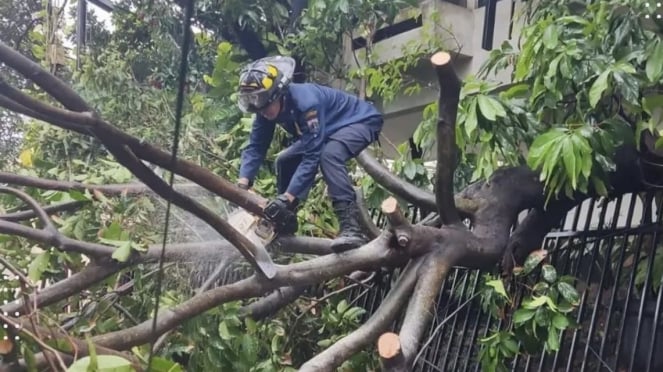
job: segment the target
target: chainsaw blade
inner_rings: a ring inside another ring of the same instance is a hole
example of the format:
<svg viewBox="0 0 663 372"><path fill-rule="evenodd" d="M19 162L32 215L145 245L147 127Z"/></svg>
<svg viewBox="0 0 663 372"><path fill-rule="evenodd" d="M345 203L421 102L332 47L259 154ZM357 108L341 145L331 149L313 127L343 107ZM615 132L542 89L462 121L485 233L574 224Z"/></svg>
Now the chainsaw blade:
<svg viewBox="0 0 663 372"><path fill-rule="evenodd" d="M274 236L273 229L271 236L269 233L269 226L261 227L260 220L268 224L268 222L263 220L244 210L240 209L229 216L228 222L251 242L255 248L255 251L251 249L249 253L254 262L266 277L270 279L275 276L277 269L265 247L270 243Z"/></svg>

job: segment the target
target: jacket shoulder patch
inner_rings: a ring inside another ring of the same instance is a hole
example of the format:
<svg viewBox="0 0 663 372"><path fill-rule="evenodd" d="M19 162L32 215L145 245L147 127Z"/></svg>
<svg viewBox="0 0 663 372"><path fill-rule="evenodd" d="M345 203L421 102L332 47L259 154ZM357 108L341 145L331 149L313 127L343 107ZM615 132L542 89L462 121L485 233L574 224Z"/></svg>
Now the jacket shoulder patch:
<svg viewBox="0 0 663 372"><path fill-rule="evenodd" d="M308 110L304 115L304 119L308 128L309 132L314 134L319 132L319 124L317 112L316 110Z"/></svg>

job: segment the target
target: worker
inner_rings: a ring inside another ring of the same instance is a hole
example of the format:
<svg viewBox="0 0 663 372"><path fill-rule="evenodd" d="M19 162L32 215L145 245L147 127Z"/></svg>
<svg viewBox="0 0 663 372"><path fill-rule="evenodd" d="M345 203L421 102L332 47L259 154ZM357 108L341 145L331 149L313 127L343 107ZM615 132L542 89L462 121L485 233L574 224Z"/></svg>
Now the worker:
<svg viewBox="0 0 663 372"><path fill-rule="evenodd" d="M294 142L277 156L275 167L277 179L277 197L268 203L264 209L267 216L277 226L280 234L293 234L297 231L296 208L305 201L312 186L319 167L326 183L331 201L340 226L340 232L331 247L336 253L359 247L369 241L359 224L359 209L346 162L355 157L378 138L383 125L383 116L372 104L346 92L314 83L291 83L295 62L291 57L278 56L259 59L245 66L240 73L238 104L242 112L255 114L248 145L242 151L238 185L245 189L250 188L269 147L277 124L293 137Z"/></svg>

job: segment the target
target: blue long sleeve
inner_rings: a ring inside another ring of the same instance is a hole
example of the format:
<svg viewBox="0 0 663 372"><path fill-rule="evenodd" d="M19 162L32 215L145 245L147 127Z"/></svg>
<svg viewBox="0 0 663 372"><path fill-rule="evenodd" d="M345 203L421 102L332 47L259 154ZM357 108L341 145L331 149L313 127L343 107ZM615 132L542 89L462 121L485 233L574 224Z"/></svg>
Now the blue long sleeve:
<svg viewBox="0 0 663 372"><path fill-rule="evenodd" d="M264 160L274 134L276 124L263 119L258 115L253 123L248 145L243 149L241 157L241 164L239 174L239 178L246 178L252 183L261 165Z"/></svg>
<svg viewBox="0 0 663 372"><path fill-rule="evenodd" d="M301 162L291 179L287 192L297 197L311 185L317 173L325 138L325 121L317 107L313 107L305 111L303 120L306 124L305 133L303 133L300 141L295 145L303 147L304 154Z"/></svg>

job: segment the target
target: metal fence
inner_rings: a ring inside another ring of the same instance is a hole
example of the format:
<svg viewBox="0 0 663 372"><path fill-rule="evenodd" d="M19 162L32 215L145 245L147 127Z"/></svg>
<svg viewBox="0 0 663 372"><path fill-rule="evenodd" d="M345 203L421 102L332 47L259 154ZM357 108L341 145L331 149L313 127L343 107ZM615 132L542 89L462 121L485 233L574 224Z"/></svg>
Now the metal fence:
<svg viewBox="0 0 663 372"><path fill-rule="evenodd" d="M663 251L659 235L663 232L661 203L662 195L651 192L636 195L628 194L610 201L589 199L569 212L556 229L547 235L543 244L559 274L576 276L580 303L574 314L580 327L560 334L560 350L556 353L521 356L514 359L511 364L512 371L663 371L663 323L662 314ZM439 295L437 312L424 340L426 345L417 359L415 371L479 371L479 340L495 329L502 329L508 325L491 317L481 309L477 293L482 275L480 271L455 268L450 273ZM371 290L359 289L350 294L353 303L368 309L367 317L377 308L391 286L394 273L384 273L376 277L376 284ZM373 217L379 226L385 223L379 214ZM522 289L514 291L514 298L522 298Z"/></svg>

